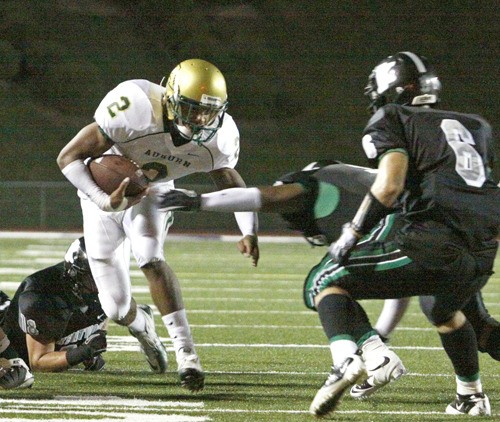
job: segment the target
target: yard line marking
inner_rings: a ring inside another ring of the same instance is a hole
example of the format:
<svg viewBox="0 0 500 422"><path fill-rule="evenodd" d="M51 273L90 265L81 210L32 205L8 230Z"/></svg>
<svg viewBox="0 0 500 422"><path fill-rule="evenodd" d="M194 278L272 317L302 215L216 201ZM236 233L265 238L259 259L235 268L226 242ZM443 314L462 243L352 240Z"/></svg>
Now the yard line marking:
<svg viewBox="0 0 500 422"><path fill-rule="evenodd" d="M272 286L266 285L267 286L245 287L224 287L216 286L210 287L202 286L204 287L196 286L186 286L182 287L183 291L192 291L196 292L198 291L211 292L215 293L219 291L235 293L263 293L271 291L278 294L275 295L279 297L278 293L285 294L288 296L292 293L296 295L295 300L299 301L302 297L302 288L299 288L299 286L290 286L286 288L276 288L276 286ZM148 291L143 292L148 294Z"/></svg>
<svg viewBox="0 0 500 422"><path fill-rule="evenodd" d="M298 300L293 298L288 299L284 298L255 298L243 297L239 298L235 297L209 297L210 302L244 302L246 303L250 301L253 303L258 302L271 303L298 303ZM189 296L185 298L188 301L202 301L206 302L208 298L206 297L197 297ZM214 289L220 291L225 291L225 289ZM192 289L197 291L200 289ZM277 291L274 288L273 291Z"/></svg>
<svg viewBox="0 0 500 422"><path fill-rule="evenodd" d="M77 232L38 232L16 231L0 231L0 238L9 239L71 239L79 237L83 235L83 233Z"/></svg>
<svg viewBox="0 0 500 422"><path fill-rule="evenodd" d="M68 421L67 415L74 416L90 416L93 421L97 415L106 417L98 420L112 422L122 421L131 422L202 422L212 420L206 416L195 416L172 414L165 414L166 411L183 412L191 410L203 411L205 404L200 401L195 402L183 401L155 401L151 400L122 398L117 396L55 396L51 399L0 399L0 413L27 414L40 416L45 414L64 413L67 418L53 419L42 418L46 421ZM18 418L0 419L0 420L19 421L27 421L29 420ZM77 420L90 420L88 418Z"/></svg>
<svg viewBox="0 0 500 422"><path fill-rule="evenodd" d="M236 348L257 349L261 348L274 349L329 349L329 345L315 344L281 344L259 343L197 343L196 348ZM140 347L137 341L134 337L120 336L107 336L108 342L108 346L107 350L113 352L140 352ZM445 350L440 346L391 346L390 348L394 350L442 352ZM175 351L171 345L171 338L159 337L165 345L168 352Z"/></svg>
<svg viewBox="0 0 500 422"><path fill-rule="evenodd" d="M193 328L226 328L230 329L235 328L262 329L291 329L296 330L305 329L309 330L312 329L316 329L320 330L323 328L319 325L276 325L256 324L252 325L236 324L189 324ZM431 327L426 328L414 327L404 327L398 326L395 331L420 331L435 332L435 329Z"/></svg>
<svg viewBox="0 0 500 422"><path fill-rule="evenodd" d="M15 413L18 417L22 414L39 416L54 413L55 409L60 413L67 415L90 416L106 416L98 420L107 422L118 421L137 422L141 421L160 422L195 422L208 421L212 419L206 416L174 415L164 415L165 408L171 407L172 403L176 407L175 412L182 413L198 413L202 412L208 414L214 413L241 414L308 414L307 409L248 409L206 408L204 402L173 402L153 401L137 399L125 399L115 396L104 397L90 396L85 397L61 396L54 396L53 399L0 399L2 406L0 413L10 414ZM400 411L396 410L380 411L373 409L367 410L336 410L336 414L416 415L444 415L439 411ZM150 412L159 412L162 414L154 413L128 413L132 411L142 410L146 408ZM56 418L48 419L44 417L44 421L62 422L69 419ZM27 419L17 417L2 420L26 421ZM436 374L427 374L424 376L445 376L450 377L453 375ZM89 407L97 409L94 411L88 410ZM101 411L104 407L107 411ZM115 410L119 408L122 412Z"/></svg>
<svg viewBox="0 0 500 422"><path fill-rule="evenodd" d="M1 267L0 270L0 274L24 275L29 275L39 270L41 268L25 268L27 267L21 268L9 268Z"/></svg>
<svg viewBox="0 0 500 422"><path fill-rule="evenodd" d="M174 414L170 415L149 413L123 413L113 412L69 411L63 408L58 408L56 413L63 413L71 415L88 416L92 418L83 418L73 419L63 418L59 419L53 418L43 418L43 422L67 422L72 420L83 422L91 420L94 421L96 416L105 416L96 420L100 422L187 422L204 422L213 420L210 417L204 416L178 415ZM42 410L0 409L0 413L8 413L37 415L41 415L54 413L54 410ZM12 418L0 418L0 421L17 422L31 422L38 419ZM184 409L176 409L176 412L182 412L187 411Z"/></svg>
<svg viewBox="0 0 500 422"><path fill-rule="evenodd" d="M130 422L141 421L164 421L168 422L175 421L207 421L212 419L205 418L193 417L187 419L188 415L165 415L137 414L127 415L119 413L87 412L70 412L81 415L103 415L116 417L111 419L98 419L107 422L119 420L132 421ZM208 413L232 413L255 414L309 414L308 410L291 410L271 409L267 410L261 409L237 409L215 408L213 409L203 409L202 411ZM436 411L388 411L366 410L336 410L334 414L342 414L346 415L350 414L405 415L438 415L445 416L444 412ZM177 412L200 412L201 410L178 409ZM46 411L20 411L20 413L51 413ZM67 421L67 419L49 419L49 421ZM20 419L21 421L26 422L26 419ZM10 421L16 420L14 419L7 419ZM1 409L0 412L5 412ZM117 416L120 419L115 419Z"/></svg>
<svg viewBox="0 0 500 422"><path fill-rule="evenodd" d="M376 415L438 415L444 418L447 418L446 414L442 411L400 411L396 410L392 411L382 411L370 409L371 410L336 410L332 415L338 414L349 415L361 414ZM245 409L231 409L215 408L204 410L208 413L233 413L266 414L311 414L306 410L287 410L273 409L265 410L255 409L251 410ZM493 418L499 414L492 414Z"/></svg>
<svg viewBox="0 0 500 422"><path fill-rule="evenodd" d="M117 407L146 408L144 407L173 408L181 407L200 408L204 408L204 403L200 401L196 402L182 401L153 401L142 399L133 399L123 398L116 396L63 396L59 395L52 398L54 399L38 399L34 400L28 399L6 399L0 398L0 404L14 403L16 405L26 405L31 406L35 402L37 406L42 405L52 405L57 406L61 405L82 406L90 406L101 405Z"/></svg>
<svg viewBox="0 0 500 422"><path fill-rule="evenodd" d="M204 373L210 374L233 375L240 375L238 376L247 375L295 375L308 376L306 375L317 376L315 375L323 376L328 374L328 371L317 372L317 371L312 372L298 371L211 371L209 370ZM408 372L403 376L426 377L444 377L455 378L455 375L451 373L449 374L430 374L414 373ZM500 375L486 375L492 377L496 377L500 378Z"/></svg>
<svg viewBox="0 0 500 422"><path fill-rule="evenodd" d="M199 310L193 309L189 309L187 314L207 314L205 313L212 314L263 314L267 315L274 314L279 314L286 315L290 314L297 315L307 315L314 316L317 320L317 314L310 311L311 310L305 311L292 310L288 311L266 310L217 310L197 309Z"/></svg>
<svg viewBox="0 0 500 422"><path fill-rule="evenodd" d="M315 349L320 348L328 349L330 347L325 344L298 344L290 343L286 344L270 343L197 343L195 347L209 347L232 348L271 348L284 349L295 348L300 349L311 348ZM140 346L134 336L117 336L107 335L108 347L107 351L140 351ZM392 349L397 350L416 350L437 351L441 351L444 349L440 346L391 346ZM160 337L160 340L166 344L168 350L172 339L164 337Z"/></svg>
<svg viewBox="0 0 500 422"><path fill-rule="evenodd" d="M0 231L0 238L9 239L72 239L80 237L84 234L80 232L41 232L15 231ZM185 234L169 233L167 237L171 240L182 241L208 241L237 242L241 239L241 235L225 235L203 234ZM259 242L264 243L301 243L308 244L304 238L300 235L294 236L284 236L278 235L274 236L270 235L259 235Z"/></svg>

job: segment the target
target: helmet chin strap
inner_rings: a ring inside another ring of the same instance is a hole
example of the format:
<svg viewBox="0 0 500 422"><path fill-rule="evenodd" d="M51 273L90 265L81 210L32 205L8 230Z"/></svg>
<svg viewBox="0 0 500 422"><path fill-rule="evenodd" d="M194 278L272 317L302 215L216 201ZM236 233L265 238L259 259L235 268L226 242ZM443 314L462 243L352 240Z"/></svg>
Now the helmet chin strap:
<svg viewBox="0 0 500 422"><path fill-rule="evenodd" d="M178 131L181 136L188 140L192 140L193 134L194 136L194 131L186 126L181 124L175 123L175 125Z"/></svg>
<svg viewBox="0 0 500 422"><path fill-rule="evenodd" d="M194 131L186 126L182 124L178 124L175 120L171 121L174 128L177 132L179 136L186 141L190 142L191 141L195 142L200 145L211 140L215 135L222 125L225 112L221 115L216 117L218 120L217 126L213 125L204 129L200 129L199 131ZM204 132L207 132L208 134L205 139L197 139L195 135L201 134L202 136Z"/></svg>

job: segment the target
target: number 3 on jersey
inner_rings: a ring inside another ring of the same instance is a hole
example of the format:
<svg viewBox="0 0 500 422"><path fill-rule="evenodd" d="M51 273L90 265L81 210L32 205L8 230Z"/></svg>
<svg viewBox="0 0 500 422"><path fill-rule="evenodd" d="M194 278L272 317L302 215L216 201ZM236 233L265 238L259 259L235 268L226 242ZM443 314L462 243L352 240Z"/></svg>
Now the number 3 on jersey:
<svg viewBox="0 0 500 422"><path fill-rule="evenodd" d="M481 187L486 180L485 173L485 168L483 160L481 156L473 146L475 142L472 135L466 127L462 125L459 121L451 119L443 119L441 123L441 128L445 135L447 141L449 145L453 150L456 156L456 163L455 170L466 183L470 186Z"/></svg>

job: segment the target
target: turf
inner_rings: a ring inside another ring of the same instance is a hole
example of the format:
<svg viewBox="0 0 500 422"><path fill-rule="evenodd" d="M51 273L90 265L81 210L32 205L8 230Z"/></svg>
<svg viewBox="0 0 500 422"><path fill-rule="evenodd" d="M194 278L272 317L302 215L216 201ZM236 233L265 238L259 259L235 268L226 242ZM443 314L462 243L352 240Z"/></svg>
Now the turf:
<svg viewBox="0 0 500 422"><path fill-rule="evenodd" d="M179 387L174 355L165 329L156 313L157 330L169 349L170 368L164 376L150 373L134 339L128 335L126 329L110 323L105 369L97 374L76 369L57 374L36 373L34 386L29 390L0 391L0 420L16 421L29 419L50 421L67 419L129 421L238 421L295 422L312 420L308 408L315 393L324 380L331 364L330 353L316 314L306 309L302 302L302 285L304 277L326 250L322 248L312 248L300 241L287 243L261 242L261 259L258 268L252 268L248 259L239 256L233 241L181 237L169 239L165 247L166 256L180 278L189 319L206 374L206 388L198 394L190 394ZM438 337L419 311L417 301L413 300L407 313L391 340L391 345L404 361L409 374L366 401L356 401L345 395L333 419L339 421L416 421L463 420L465 417L452 417L444 414L445 407L453 398L455 386L451 365L440 345ZM33 238L0 238L0 288L12 296L18 283L30 273L61 260L72 237L46 235ZM495 417L500 418L500 374L498 363L482 353L480 359L484 390L489 396ZM500 276L494 275L483 291L486 305L493 316L500 318ZM152 303L142 274L133 263L131 268L134 295L139 303ZM373 323L382 307L382 301L362 301Z"/></svg>

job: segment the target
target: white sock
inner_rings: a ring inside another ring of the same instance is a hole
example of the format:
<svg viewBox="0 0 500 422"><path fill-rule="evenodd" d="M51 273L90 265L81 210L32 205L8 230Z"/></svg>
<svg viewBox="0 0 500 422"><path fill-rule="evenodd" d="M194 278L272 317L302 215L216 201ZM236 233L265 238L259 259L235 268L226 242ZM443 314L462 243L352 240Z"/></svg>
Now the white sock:
<svg viewBox="0 0 500 422"><path fill-rule="evenodd" d="M370 368L378 366L380 363L380 359L384 357L383 353L387 354L387 352L389 349L386 344L382 341L378 335L374 335L365 340L361 347L362 353L362 358L365 362Z"/></svg>
<svg viewBox="0 0 500 422"><path fill-rule="evenodd" d="M388 349L388 348L383 342L378 335L374 335L365 340L361 347L362 351L363 351L363 355L368 354L373 351L377 349Z"/></svg>
<svg viewBox="0 0 500 422"><path fill-rule="evenodd" d="M136 332L144 332L146 329L146 318L144 312L141 308L137 307L137 311L135 319L127 326Z"/></svg>
<svg viewBox="0 0 500 422"><path fill-rule="evenodd" d="M162 319L172 341L174 349L177 356L182 349L189 350L193 353L195 353L195 348L187 318L185 309L181 309L181 310L162 316Z"/></svg>
<svg viewBox="0 0 500 422"><path fill-rule="evenodd" d="M342 363L347 358L355 354L358 349L357 345L354 341L348 340L338 340L330 343L330 349L334 365L338 365Z"/></svg>
<svg viewBox="0 0 500 422"><path fill-rule="evenodd" d="M457 377L456 376L457 392L458 394L463 395L468 395L473 394L482 393L482 384L480 379L470 382L462 381Z"/></svg>

